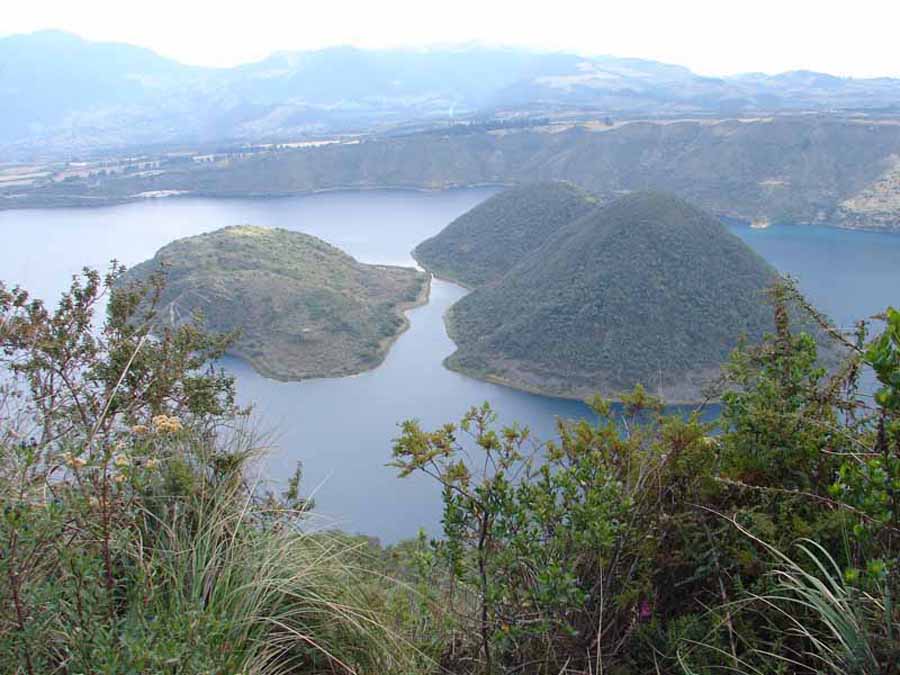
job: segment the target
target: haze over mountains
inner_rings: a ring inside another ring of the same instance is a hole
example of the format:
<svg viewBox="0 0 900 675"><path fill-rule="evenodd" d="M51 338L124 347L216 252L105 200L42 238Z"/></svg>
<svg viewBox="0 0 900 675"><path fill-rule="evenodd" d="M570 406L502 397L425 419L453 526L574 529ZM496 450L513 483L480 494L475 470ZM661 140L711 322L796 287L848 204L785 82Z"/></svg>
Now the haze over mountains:
<svg viewBox="0 0 900 675"><path fill-rule="evenodd" d="M504 112L551 113L561 107L636 114L734 113L767 110L900 110L900 80L887 78L856 80L803 71L775 75L749 74L725 78L701 77L680 66L637 59L470 46L424 50L362 50L346 46L307 52L279 52L259 62L222 70L184 65L137 46L89 42L67 33L46 31L0 38L0 94L4 102L4 123L0 131L0 149L6 152L55 149L69 152L134 145L221 140L258 140L376 129L411 121L472 119Z"/></svg>

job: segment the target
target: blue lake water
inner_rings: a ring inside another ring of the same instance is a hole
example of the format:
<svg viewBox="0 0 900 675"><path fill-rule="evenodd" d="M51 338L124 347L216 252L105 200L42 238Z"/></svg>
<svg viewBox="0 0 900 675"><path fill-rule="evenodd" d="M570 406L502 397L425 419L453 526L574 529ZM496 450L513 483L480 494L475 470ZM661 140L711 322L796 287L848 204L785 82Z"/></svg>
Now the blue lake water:
<svg viewBox="0 0 900 675"><path fill-rule="evenodd" d="M454 350L443 328L442 314L464 291L450 283L434 281L430 303L410 312L411 328L399 338L380 368L354 377L290 383L269 381L235 358L224 362L237 377L240 398L255 405L260 429L269 434L273 448L262 468L271 481L284 480L299 459L304 463L305 486L316 498L321 525L363 532L390 541L414 535L421 525L433 531L439 519L439 498L434 486L421 478L398 479L387 464L399 421L413 417L432 427L458 418L470 405L489 400L504 421L518 420L528 425L539 440L551 437L556 417L578 417L591 414L582 403L528 394L473 380L442 368L441 361ZM364 262L413 265L409 250L495 191L488 188L431 193L395 191L330 193L283 199L174 199L95 209L26 210L0 212L0 280L24 285L40 297L54 298L83 265L104 266L113 257L130 266L153 255L158 248L176 238L244 222L306 231L335 244ZM811 299L842 325L891 305L900 305L900 235L845 231L819 227L773 227L762 231L734 225L731 229L782 271L796 276Z"/></svg>
<svg viewBox="0 0 900 675"><path fill-rule="evenodd" d="M841 326L849 327L857 320L882 311L889 305L900 307L900 234L847 230L817 226L777 226L755 230L745 226L731 226L732 230L780 271L796 278L808 299Z"/></svg>

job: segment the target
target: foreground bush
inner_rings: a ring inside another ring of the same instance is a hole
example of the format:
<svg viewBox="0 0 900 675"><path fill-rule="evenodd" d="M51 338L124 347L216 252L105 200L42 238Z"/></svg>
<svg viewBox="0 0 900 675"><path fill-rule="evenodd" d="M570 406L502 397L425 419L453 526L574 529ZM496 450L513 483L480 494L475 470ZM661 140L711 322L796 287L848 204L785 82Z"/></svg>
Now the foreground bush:
<svg viewBox="0 0 900 675"><path fill-rule="evenodd" d="M91 271L76 279L54 313L19 289L0 288L0 339L5 365L0 460L0 671L12 673L157 673L404 672L409 650L385 631L371 608L379 605L369 580L359 578L353 545L340 538L302 532L299 527L306 509L294 482L285 496L265 495L249 478L256 453L245 412L235 406L233 380L210 365L226 348L228 339L206 336L195 322L151 334L161 278L145 286L121 287L119 269L104 278ZM94 327L94 311L105 301L108 319L99 330Z"/></svg>
<svg viewBox="0 0 900 675"><path fill-rule="evenodd" d="M619 675L646 673L900 673L900 569L900 312L887 310L874 337L865 322L845 336L806 306L819 338L793 327L790 310L805 303L789 285L774 292L776 331L760 345L739 349L725 369L719 419L707 423L698 412L674 415L640 388L615 405L595 402L596 421L560 422L556 440L535 444L524 427L500 427L488 405L471 409L458 424L427 431L414 421L403 423L392 458L401 475L422 472L436 480L443 498L443 537L400 544L386 551L362 538L308 531L309 507L299 494L299 472L280 496L264 492L252 478L256 449L247 411L236 407L233 380L213 366L230 338L209 336L193 321L162 329L154 311L163 280L126 288L116 268L105 279L90 271L77 278L55 312L0 284L0 347L5 368L0 391L0 671L15 673L571 673ZM106 301L107 320L95 330L92 315Z"/></svg>
<svg viewBox="0 0 900 675"><path fill-rule="evenodd" d="M455 673L707 673L900 672L900 614L897 609L900 539L900 313L889 309L875 338L863 322L851 336L839 332L807 305L789 283L773 290L776 331L759 345L740 348L723 372L720 416L715 424L704 424L698 415L667 415L661 403L638 388L616 408L597 403L598 423L560 423L558 441L531 446L526 428L499 428L490 407L474 408L458 424L427 431L414 421L405 423L393 451L401 476L420 471L438 482L444 502L443 535L427 547L432 605L443 607L443 661ZM800 308L805 331L794 331L791 320Z"/></svg>

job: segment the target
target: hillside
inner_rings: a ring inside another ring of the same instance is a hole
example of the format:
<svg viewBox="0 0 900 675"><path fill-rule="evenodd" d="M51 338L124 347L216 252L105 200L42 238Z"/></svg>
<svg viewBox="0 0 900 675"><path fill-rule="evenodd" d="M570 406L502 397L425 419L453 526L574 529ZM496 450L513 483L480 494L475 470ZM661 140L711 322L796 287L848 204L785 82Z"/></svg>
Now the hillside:
<svg viewBox="0 0 900 675"><path fill-rule="evenodd" d="M771 327L770 308L764 303L764 292L776 273L716 219L675 197L656 193L635 193L594 211L558 231L544 245L518 263L498 282L478 289L455 304L447 315L448 328L459 349L447 360L450 367L475 376L549 394L577 397L599 392L612 396L639 383L673 401L699 401L703 386L715 373L743 334L756 341Z"/></svg>
<svg viewBox="0 0 900 675"><path fill-rule="evenodd" d="M556 230L591 210L597 203L597 199L571 183L556 182L524 185L501 192L480 204L452 222L437 235L421 243L413 252L414 258L431 272L471 288L499 279L516 263L543 244Z"/></svg>
<svg viewBox="0 0 900 675"><path fill-rule="evenodd" d="M900 124L886 120L780 116L772 118L661 122L645 121L549 126L544 128L488 131L468 128L306 148L259 152L246 157L236 153L212 164L163 158L160 170L101 175L100 167L88 178L73 177L21 187L0 185L0 208L114 203L133 200L151 191L179 191L201 196L252 196L297 194L335 188L352 189L393 188L437 189L482 184L510 185L561 180L571 181L607 201L628 191L649 190L671 192L717 215L749 221L763 217L774 223L836 225L859 228L900 229L900 182L897 178L900 153Z"/></svg>
<svg viewBox="0 0 900 675"><path fill-rule="evenodd" d="M241 331L232 353L248 361L265 376L287 380L350 375L378 366L392 342L408 325L402 311L423 301L428 294L427 276L407 268L362 264L340 250L312 236L291 231L250 226L237 226L175 241L161 249L154 258L131 269L127 278L142 278L165 264L168 280L162 303L167 319L177 324L199 309L209 329L216 332Z"/></svg>
<svg viewBox="0 0 900 675"><path fill-rule="evenodd" d="M5 156L31 161L37 156L63 156L144 144L297 139L418 123L503 119L511 111L553 115L562 110L591 110L600 115L729 115L767 111L898 111L900 80L844 78L800 71L773 75L754 74L722 78L701 77L684 67L644 59L471 46L447 46L428 49L360 49L342 46L312 51L282 51L258 62L227 68L203 68L185 65L133 45L95 42L55 30L0 37L0 88L6 105L0 120L0 146Z"/></svg>
<svg viewBox="0 0 900 675"><path fill-rule="evenodd" d="M330 476L346 473L372 517L368 536L343 534L332 523L356 529L357 520L337 517L319 500L334 483L309 473L295 451L261 447L252 412L235 402L248 397L216 363L225 344L185 325L162 340L142 318L141 294L116 299L119 270L106 278L87 267L52 310L24 289L0 284L0 338L6 414L0 435L1 589L0 673L270 673L274 675L471 675L571 673L629 675L730 672L898 675L900 619L889 599L898 597L900 503L889 491L899 472L892 455L900 435L900 311L888 307L877 323L861 322L859 346L830 372L820 366L816 345L784 324L760 349L739 349L726 372L729 392L717 409L671 410L653 396L633 395L623 407L598 404L557 420L556 432L542 436L532 425L539 408L529 404L526 418L501 424L489 402L464 409L453 420L403 392L404 413L425 415L393 424L381 407L346 401L321 410L329 429L324 441ZM381 545L392 502L400 502L422 526L417 537ZM379 478L378 468L390 457L384 471L415 480L415 492ZM788 312L797 292L786 284L779 293L778 310ZM111 285L114 311L97 318ZM318 411L300 406L295 417L306 422ZM355 470L347 443L366 460ZM379 439L378 427L394 432L393 444Z"/></svg>

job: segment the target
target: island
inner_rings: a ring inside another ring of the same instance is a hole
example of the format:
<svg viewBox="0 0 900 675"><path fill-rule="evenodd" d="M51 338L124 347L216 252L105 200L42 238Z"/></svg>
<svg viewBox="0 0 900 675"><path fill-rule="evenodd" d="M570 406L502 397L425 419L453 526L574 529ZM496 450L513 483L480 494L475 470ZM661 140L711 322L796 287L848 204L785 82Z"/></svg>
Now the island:
<svg viewBox="0 0 900 675"><path fill-rule="evenodd" d="M520 185L503 191L476 206L452 222L437 235L420 243L412 253L417 262L437 276L471 288L500 279L517 262L540 246L562 226L585 214L597 206L597 198L574 184L564 181Z"/></svg>
<svg viewBox="0 0 900 675"><path fill-rule="evenodd" d="M706 388L742 337L755 342L773 327L773 318L765 296L778 274L716 218L678 198L663 193L637 192L596 208L569 223L556 227L540 246L516 260L501 278L488 280L451 307L446 317L448 331L458 348L445 365L464 374L534 392L570 398L584 398L599 393L614 398L638 384L672 402L695 402L703 399ZM495 238L490 227L471 229L467 246L474 250L492 246ZM433 250L419 260L444 260L443 252ZM455 238L438 236L452 250L462 246ZM529 218L527 209L509 218ZM482 253L503 256L503 250ZM453 269L448 276L458 277L460 271ZM525 227L521 221L507 226Z"/></svg>
<svg viewBox="0 0 900 675"><path fill-rule="evenodd" d="M243 225L177 240L159 250L153 258L136 266L127 272L126 280L141 280L162 268L166 276L166 284L160 303L162 320L176 324L199 314L207 330L239 333L229 353L246 360L257 372L272 379L287 380L345 376L372 369L382 362L394 340L409 326L404 311L427 302L430 276L409 267L363 264L335 247L311 235L289 230Z"/></svg>

